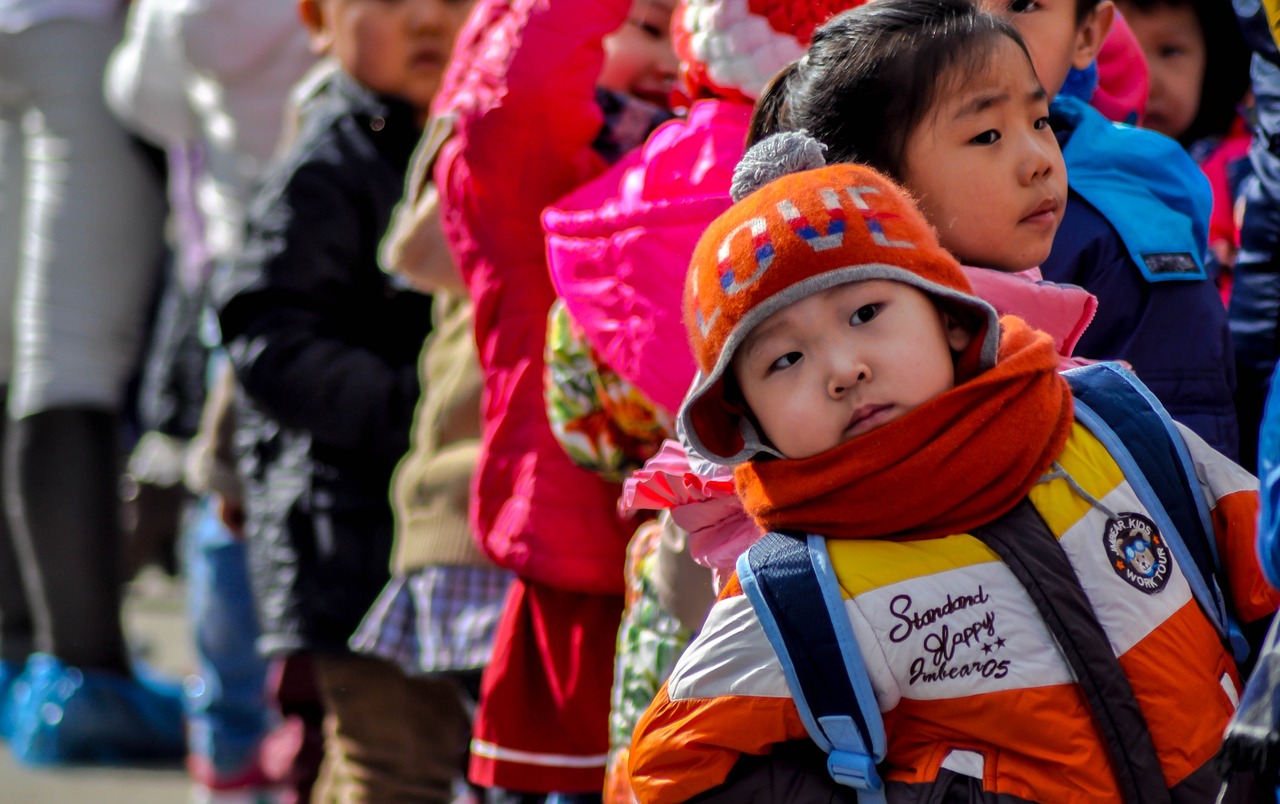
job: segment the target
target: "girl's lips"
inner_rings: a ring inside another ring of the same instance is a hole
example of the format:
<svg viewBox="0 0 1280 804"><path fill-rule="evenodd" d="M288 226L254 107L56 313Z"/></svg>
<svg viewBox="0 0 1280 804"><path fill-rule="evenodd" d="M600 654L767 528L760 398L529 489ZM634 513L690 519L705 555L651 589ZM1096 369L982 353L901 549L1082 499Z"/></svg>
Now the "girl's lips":
<svg viewBox="0 0 1280 804"><path fill-rule="evenodd" d="M1056 222L1056 213L1058 209L1058 202L1054 200L1047 200L1034 209L1032 212L1021 219L1020 223L1028 223L1036 225L1048 225Z"/></svg>

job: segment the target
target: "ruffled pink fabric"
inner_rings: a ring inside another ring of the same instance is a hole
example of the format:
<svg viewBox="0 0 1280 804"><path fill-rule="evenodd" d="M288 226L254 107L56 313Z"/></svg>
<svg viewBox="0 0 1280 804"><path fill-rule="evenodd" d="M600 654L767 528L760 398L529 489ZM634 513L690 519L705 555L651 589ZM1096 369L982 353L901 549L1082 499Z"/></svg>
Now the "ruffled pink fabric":
<svg viewBox="0 0 1280 804"><path fill-rule="evenodd" d="M1063 369L1091 362L1074 356L1074 349L1096 313L1097 299L1089 292L1078 286L1044 280L1038 267L1015 273L1002 272L991 269L963 266L975 294L990 303L1000 315L1014 315L1053 337L1056 350L1064 360Z"/></svg>
<svg viewBox="0 0 1280 804"><path fill-rule="evenodd" d="M624 513L642 510L670 510L674 522L689 534L688 545L690 554L696 563L712 569L718 590L733 571L738 557L763 534L743 508L735 490L732 472L726 468L719 474L707 476L694 473L685 450L678 442L667 440L657 454L625 482L619 506Z"/></svg>
<svg viewBox="0 0 1280 804"><path fill-rule="evenodd" d="M548 207L543 214L549 272L559 298L603 362L657 404L674 414L694 376L695 368L682 315L682 294L688 266L696 243L708 225L731 205L729 190L733 170L742 155L751 112L750 105L720 101L695 102L685 119L668 122L655 131L643 147L631 152L613 168Z"/></svg>

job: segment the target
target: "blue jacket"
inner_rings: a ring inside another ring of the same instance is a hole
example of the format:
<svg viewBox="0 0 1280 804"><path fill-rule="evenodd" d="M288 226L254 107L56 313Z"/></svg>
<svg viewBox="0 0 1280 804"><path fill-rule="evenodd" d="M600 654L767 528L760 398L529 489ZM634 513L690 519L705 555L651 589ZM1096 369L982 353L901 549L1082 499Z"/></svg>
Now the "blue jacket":
<svg viewBox="0 0 1280 804"><path fill-rule="evenodd" d="M1077 346L1076 353L1089 358L1126 360L1174 417L1230 458L1237 456L1238 434L1232 395L1236 384L1231 343L1221 298L1203 270L1211 199L1204 175L1175 141L1154 133L1110 123L1090 107L1074 99L1059 97L1052 106L1052 121L1064 153L1071 190L1063 222L1042 271L1046 279L1079 285L1098 297L1098 313Z"/></svg>
<svg viewBox="0 0 1280 804"><path fill-rule="evenodd" d="M1280 56L1262 5L1256 0L1233 0L1244 37L1254 52L1251 74L1255 100L1256 127L1249 155L1250 173L1240 185L1245 207L1240 229L1241 244L1235 267L1229 315L1240 385L1237 400L1241 431L1242 461L1250 469L1255 465L1254 442L1273 367L1280 356L1280 229Z"/></svg>

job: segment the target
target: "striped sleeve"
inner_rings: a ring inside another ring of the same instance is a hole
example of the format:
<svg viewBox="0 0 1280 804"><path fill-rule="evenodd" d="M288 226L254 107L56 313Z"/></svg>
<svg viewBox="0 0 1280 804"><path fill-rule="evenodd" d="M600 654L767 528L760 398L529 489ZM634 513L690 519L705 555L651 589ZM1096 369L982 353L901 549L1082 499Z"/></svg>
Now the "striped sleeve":
<svg viewBox="0 0 1280 804"><path fill-rule="evenodd" d="M1180 424L1179 429L1189 450L1197 476L1210 506L1215 538L1220 558L1226 574L1235 610L1244 622L1252 622L1275 612L1280 603L1280 594L1266 582L1261 570L1256 550L1256 541L1259 503L1257 478L1216 451L1191 430Z"/></svg>

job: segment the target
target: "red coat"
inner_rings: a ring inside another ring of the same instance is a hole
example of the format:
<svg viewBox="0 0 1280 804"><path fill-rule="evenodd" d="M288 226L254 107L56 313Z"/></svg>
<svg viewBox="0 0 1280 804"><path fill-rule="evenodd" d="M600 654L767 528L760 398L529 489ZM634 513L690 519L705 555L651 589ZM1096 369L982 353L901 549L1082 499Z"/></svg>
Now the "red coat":
<svg viewBox="0 0 1280 804"><path fill-rule="evenodd" d="M550 431L544 405L544 353L547 318L554 294L546 264L540 216L545 207L606 167L591 146L604 121L593 91L603 57L602 38L625 21L630 0L480 0L460 38L435 112L457 115L455 133L435 168L445 233L475 305L475 332L484 380L482 449L473 487L472 520L476 537L489 558L520 575L508 597L493 659L483 675L484 698L476 719L471 779L479 784L529 792L580 792L601 790L608 743L609 694L616 638L621 614L625 550L630 530L615 513L620 488L573 464Z"/></svg>
<svg viewBox="0 0 1280 804"><path fill-rule="evenodd" d="M532 0L481 0L464 30L435 111L457 115L456 135L445 148L436 169L445 232L475 304L475 331L485 382L483 400L483 446L473 494L473 524L482 548L494 562L536 582L571 591L622 594L625 544L630 533L615 514L619 488L574 465L555 439L547 422L543 395L545 334L554 292L547 270L540 216L544 207L604 169L603 161L590 147L604 120L594 98L594 79L604 58L600 40L624 21L628 7L626 2L536 2Z"/></svg>

